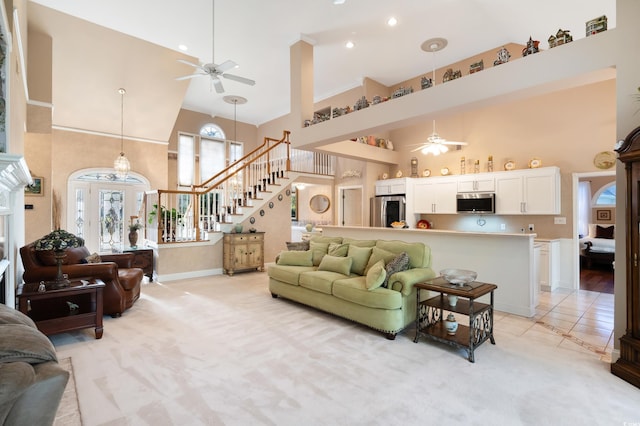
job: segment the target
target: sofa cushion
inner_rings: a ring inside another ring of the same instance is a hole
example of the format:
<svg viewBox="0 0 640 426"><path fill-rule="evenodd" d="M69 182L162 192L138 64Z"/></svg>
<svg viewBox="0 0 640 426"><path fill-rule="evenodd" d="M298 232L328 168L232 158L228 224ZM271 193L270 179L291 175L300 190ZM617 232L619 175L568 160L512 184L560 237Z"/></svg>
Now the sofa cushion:
<svg viewBox="0 0 640 426"><path fill-rule="evenodd" d="M342 237L329 237L325 236L317 235L312 237L311 237L310 241L312 242L323 243L336 243L341 244L343 239Z"/></svg>
<svg viewBox="0 0 640 426"><path fill-rule="evenodd" d="M360 240L348 238L343 238L343 243L360 247L374 247L376 244L376 240Z"/></svg>
<svg viewBox="0 0 640 426"><path fill-rule="evenodd" d="M312 259L312 252L309 250L305 251L285 251L281 252L278 258L277 263L278 265L299 266L313 266Z"/></svg>
<svg viewBox="0 0 640 426"><path fill-rule="evenodd" d="M19 362L24 362L32 364L36 364L49 361L57 361L55 350L50 340L40 331L28 325L20 324L4 324L0 326L0 333L3 339L0 339L0 363Z"/></svg>
<svg viewBox="0 0 640 426"><path fill-rule="evenodd" d="M81 263L99 263L102 261L100 256L99 254L94 252L95 253L90 254L90 255L83 258Z"/></svg>
<svg viewBox="0 0 640 426"><path fill-rule="evenodd" d="M36 325L31 318L21 312L17 310L0 303L0 326L4 324L21 324L29 326L35 329Z"/></svg>
<svg viewBox="0 0 640 426"><path fill-rule="evenodd" d="M384 261L385 265L392 260L397 256L397 254L377 247L373 247L371 255L368 261L367 266L365 269L366 274L370 268L380 260Z"/></svg>
<svg viewBox="0 0 640 426"><path fill-rule="evenodd" d="M384 260L381 259L374 265L369 269L366 275L366 287L369 291L377 288L381 286L385 282L386 278L386 272L385 267Z"/></svg>
<svg viewBox="0 0 640 426"><path fill-rule="evenodd" d="M300 274L299 285L306 288L328 294L332 294L332 285L334 281L346 278L346 276L337 272L316 270L318 271L304 272Z"/></svg>
<svg viewBox="0 0 640 426"><path fill-rule="evenodd" d="M328 254L333 256L337 256L346 257L348 253L349 244L348 244L329 243L328 250Z"/></svg>
<svg viewBox="0 0 640 426"><path fill-rule="evenodd" d="M386 241L384 240L377 240L376 247L398 254L405 251L409 256L411 268L426 267L431 267L430 251L429 247L422 243L411 243L395 240Z"/></svg>
<svg viewBox="0 0 640 426"><path fill-rule="evenodd" d="M402 252L389 262L385 265L386 272L386 276L382 284L383 288L388 286L388 282L390 277L397 272L403 271L409 269L409 257L406 252Z"/></svg>
<svg viewBox="0 0 640 426"><path fill-rule="evenodd" d="M333 285L333 295L338 298L363 306L380 309L402 309L402 293L384 288L377 288L370 291L366 289L366 277L352 277L350 278L336 280Z"/></svg>
<svg viewBox="0 0 640 426"><path fill-rule="evenodd" d="M360 247L349 244L348 257L352 258L353 260L351 271L356 274L361 275L365 275L365 269L372 251L372 247Z"/></svg>
<svg viewBox="0 0 640 426"><path fill-rule="evenodd" d="M352 262L352 258L348 257L344 257L334 256L327 254L322 259L319 265L318 270L336 272L348 276L350 273Z"/></svg>
<svg viewBox="0 0 640 426"><path fill-rule="evenodd" d="M327 254L328 250L329 242L325 243L310 241L310 249L312 253L312 258L313 266L319 266L320 263L323 257Z"/></svg>
<svg viewBox="0 0 640 426"><path fill-rule="evenodd" d="M268 268L268 276L272 278L281 282L293 285L299 285L299 278L300 274L304 272L308 272L316 270L316 267L310 266L289 266L281 265L275 264L277 265L270 265Z"/></svg>
<svg viewBox="0 0 640 426"><path fill-rule="evenodd" d="M300 242L286 242L287 250L304 251L306 251L310 249L310 242L308 241L304 241Z"/></svg>

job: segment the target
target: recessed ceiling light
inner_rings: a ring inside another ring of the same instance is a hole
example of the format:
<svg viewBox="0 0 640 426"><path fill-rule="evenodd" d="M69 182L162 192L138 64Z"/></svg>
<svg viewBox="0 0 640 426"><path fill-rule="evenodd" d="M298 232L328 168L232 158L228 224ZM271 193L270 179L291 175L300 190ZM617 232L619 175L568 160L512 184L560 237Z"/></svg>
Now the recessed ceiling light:
<svg viewBox="0 0 640 426"><path fill-rule="evenodd" d="M397 19L394 17L390 17L387 22L388 25L391 26L395 26L397 23Z"/></svg>
<svg viewBox="0 0 640 426"><path fill-rule="evenodd" d="M345 0L333 0L333 4L336 5L341 5L345 3L347 1Z"/></svg>
<svg viewBox="0 0 640 426"><path fill-rule="evenodd" d="M182 44L181 44L177 47L182 51L187 51L188 49L188 47L186 45Z"/></svg>
<svg viewBox="0 0 640 426"><path fill-rule="evenodd" d="M350 41L348 41L345 43L345 47L349 49L351 49L355 46L354 42Z"/></svg>

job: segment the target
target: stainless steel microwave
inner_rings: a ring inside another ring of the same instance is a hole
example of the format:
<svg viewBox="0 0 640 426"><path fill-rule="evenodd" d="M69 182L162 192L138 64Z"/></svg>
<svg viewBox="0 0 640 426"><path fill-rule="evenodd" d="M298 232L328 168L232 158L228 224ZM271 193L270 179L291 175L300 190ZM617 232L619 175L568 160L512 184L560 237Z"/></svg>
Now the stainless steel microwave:
<svg viewBox="0 0 640 426"><path fill-rule="evenodd" d="M460 213L483 214L491 214L495 213L495 193L458 193L456 203L457 212Z"/></svg>

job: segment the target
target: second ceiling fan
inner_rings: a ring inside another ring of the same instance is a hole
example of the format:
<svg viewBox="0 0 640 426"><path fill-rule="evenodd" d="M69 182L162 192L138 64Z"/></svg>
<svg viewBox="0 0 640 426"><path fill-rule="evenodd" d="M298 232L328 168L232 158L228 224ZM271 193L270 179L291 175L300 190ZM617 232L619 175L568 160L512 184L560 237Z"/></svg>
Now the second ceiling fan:
<svg viewBox="0 0 640 426"><path fill-rule="evenodd" d="M209 76L214 87L217 93L224 93L224 88L220 79L220 77L246 84L251 86L255 85L255 81L247 78L228 73L226 72L239 66L234 61L228 60L219 64L215 63L214 49L215 45L215 0L212 0L212 52L211 63L207 63L202 65L179 59L177 61L193 67L197 69L196 73L176 78L176 80L184 80L202 76Z"/></svg>

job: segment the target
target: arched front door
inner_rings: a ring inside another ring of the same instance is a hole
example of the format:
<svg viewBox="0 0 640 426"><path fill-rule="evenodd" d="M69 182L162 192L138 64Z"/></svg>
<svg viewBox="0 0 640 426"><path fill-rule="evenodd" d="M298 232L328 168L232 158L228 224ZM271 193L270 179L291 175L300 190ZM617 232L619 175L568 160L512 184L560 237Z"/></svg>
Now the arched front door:
<svg viewBox="0 0 640 426"><path fill-rule="evenodd" d="M128 248L128 226L133 222L139 221L144 226L145 218L141 217L144 193L151 188L148 180L138 173L130 172L125 180L117 177L112 169L85 169L72 174L68 180L67 229L85 239L85 244L90 252L106 253L118 252Z"/></svg>

